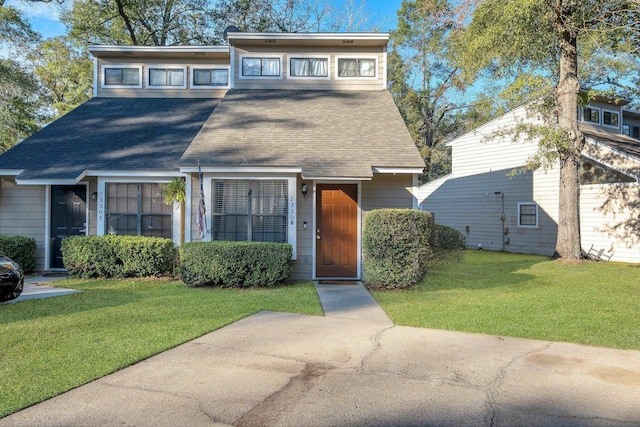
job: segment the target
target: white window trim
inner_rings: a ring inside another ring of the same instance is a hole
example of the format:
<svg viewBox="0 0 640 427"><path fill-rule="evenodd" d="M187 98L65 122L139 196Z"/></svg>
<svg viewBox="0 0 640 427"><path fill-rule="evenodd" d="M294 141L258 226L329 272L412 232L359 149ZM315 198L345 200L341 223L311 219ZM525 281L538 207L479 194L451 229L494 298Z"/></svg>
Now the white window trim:
<svg viewBox="0 0 640 427"><path fill-rule="evenodd" d="M282 80L284 74L283 59L283 55L261 54L239 54L239 66L238 75L239 79L250 80L260 79L267 80ZM280 74L277 76L243 76L243 58L268 59L276 58L279 59Z"/></svg>
<svg viewBox="0 0 640 427"><path fill-rule="evenodd" d="M105 65L101 66L100 74L101 88L106 89L126 88L127 89L142 89L143 85L142 65L132 65L124 64L122 65ZM138 85L110 85L106 84L105 77L105 69L137 69L139 75L138 79L139 79Z"/></svg>
<svg viewBox="0 0 640 427"><path fill-rule="evenodd" d="M213 181L218 180L274 180L287 181L287 195L288 199L287 204L288 209L287 228L287 243L291 244L292 248L292 260L297 260L297 180L296 176L259 176L243 174L215 174L213 175L203 175L203 189L205 196L207 230L205 230L202 241L212 241L213 209L214 204L213 195ZM199 191L199 188L192 191Z"/></svg>
<svg viewBox="0 0 640 427"><path fill-rule="evenodd" d="M608 109L602 109L601 112L602 117L601 118L601 122L603 127L606 127L621 130L621 115L619 111L612 110ZM613 125L605 124L604 121L604 113L606 112L616 114L618 117L618 125Z"/></svg>
<svg viewBox="0 0 640 427"><path fill-rule="evenodd" d="M189 88L196 90L205 89L229 89L231 85L231 73L230 66L204 65L200 65L196 66L191 66ZM228 74L227 84L223 86L207 85L194 85L194 70L226 70Z"/></svg>
<svg viewBox="0 0 640 427"><path fill-rule="evenodd" d="M379 78L379 67L378 60L379 62L379 57L375 55L335 55L335 80L357 80L374 81ZM375 63L374 67L375 75L371 77L343 77L339 76L339 59L374 59Z"/></svg>
<svg viewBox="0 0 640 427"><path fill-rule="evenodd" d="M99 177L97 185L96 216L96 224L97 226L96 235L101 236L106 234L107 225L106 198L106 185L110 183L142 184L149 183L168 184L172 178L179 175L147 177L131 175L133 176L121 177L116 176L110 177ZM179 214L180 204L175 202L173 206L174 210L172 214L172 240L177 247L180 243L180 216ZM185 223L189 223L189 218L186 214L191 212L185 212ZM185 229L185 241L189 241L187 238L186 226ZM184 178L188 181L190 177Z"/></svg>
<svg viewBox="0 0 640 427"><path fill-rule="evenodd" d="M588 106L586 106L581 109L582 122L593 125L599 125L601 124L603 119L602 114L602 109L598 107ZM598 112L599 121L597 122L586 120L585 117L584 112L585 114L585 109L588 109L597 110Z"/></svg>
<svg viewBox="0 0 640 427"><path fill-rule="evenodd" d="M537 203L535 202L519 202L518 205L517 220L519 229L520 228L538 228L539 220L539 207ZM522 224L520 223L521 217L521 207L524 205L534 205L535 207L536 222L535 225Z"/></svg>
<svg viewBox="0 0 640 427"><path fill-rule="evenodd" d="M147 65L146 69L147 85L147 89L165 89L163 90L172 89L187 89L187 81L188 75L186 66L168 65L155 64L153 65ZM181 70L183 73L183 83L181 86L161 85L151 85L151 80L150 75L152 69L173 70Z"/></svg>
<svg viewBox="0 0 640 427"><path fill-rule="evenodd" d="M296 54L295 55L289 54L287 60L287 78L294 80L331 80L331 59L330 55L323 55L301 54L300 55ZM327 59L327 76L291 76L291 59Z"/></svg>

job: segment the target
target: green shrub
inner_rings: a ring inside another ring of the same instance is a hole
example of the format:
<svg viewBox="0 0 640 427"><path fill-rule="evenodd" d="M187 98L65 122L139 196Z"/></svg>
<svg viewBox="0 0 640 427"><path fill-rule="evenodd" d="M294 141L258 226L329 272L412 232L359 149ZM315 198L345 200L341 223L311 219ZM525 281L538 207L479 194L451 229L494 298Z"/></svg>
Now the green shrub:
<svg viewBox="0 0 640 427"><path fill-rule="evenodd" d="M431 213L414 210L398 209L382 209L372 211L366 215L363 233L364 265L365 283L370 286L391 289L408 287L418 282L424 275L427 269L429 260L433 251L431 242L433 222Z"/></svg>
<svg viewBox="0 0 640 427"><path fill-rule="evenodd" d="M98 277L139 277L160 276L170 274L173 270L176 253L172 240L164 238L107 235L105 236L77 236L65 238L62 243L63 263L71 276L85 278Z"/></svg>
<svg viewBox="0 0 640 427"><path fill-rule="evenodd" d="M434 224L433 242L435 250L462 250L466 248L465 238L462 233L455 229L444 225Z"/></svg>
<svg viewBox="0 0 640 427"><path fill-rule="evenodd" d="M36 243L35 239L23 236L10 236L0 235L0 254L7 256L19 264L25 273L30 273L35 269L36 257Z"/></svg>
<svg viewBox="0 0 640 427"><path fill-rule="evenodd" d="M291 269L292 248L290 244L255 242L237 242L215 241L213 242L192 242L181 245L179 250L180 260L178 275L184 283L190 286L212 285L226 287L268 287L273 286L283 281L289 276Z"/></svg>

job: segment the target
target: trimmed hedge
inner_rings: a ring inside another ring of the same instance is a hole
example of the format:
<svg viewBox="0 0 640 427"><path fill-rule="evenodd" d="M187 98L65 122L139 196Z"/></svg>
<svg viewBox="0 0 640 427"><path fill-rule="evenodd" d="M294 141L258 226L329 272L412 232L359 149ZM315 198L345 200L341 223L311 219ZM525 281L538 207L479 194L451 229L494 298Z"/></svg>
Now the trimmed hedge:
<svg viewBox="0 0 640 427"><path fill-rule="evenodd" d="M181 245L179 249L180 259L178 274L181 280L189 286L199 286L210 285L233 288L242 287L270 287L282 282L291 274L291 268L292 248L290 244L255 242L240 242L215 241L211 242L192 242Z"/></svg>
<svg viewBox="0 0 640 427"><path fill-rule="evenodd" d="M394 289L408 287L420 281L428 269L428 262L433 252L432 241L433 219L430 213L416 210L402 209L380 209L369 212L366 217L363 233L364 265L364 278L367 285L374 287L383 287L389 289Z"/></svg>
<svg viewBox="0 0 640 427"><path fill-rule="evenodd" d="M445 250L449 251L462 250L466 248L466 243L465 238L462 233L455 229L444 225L434 224L434 247L438 250Z"/></svg>
<svg viewBox="0 0 640 427"><path fill-rule="evenodd" d="M30 273L35 269L36 259L36 243L35 239L23 236L12 236L0 235L0 254L4 255L17 262L25 273Z"/></svg>
<svg viewBox="0 0 640 427"><path fill-rule="evenodd" d="M176 252L172 240L166 238L127 236L107 235L103 236L76 236L65 238L62 243L63 262L70 276L83 278L102 277L138 277L161 276L172 273L176 256Z"/></svg>

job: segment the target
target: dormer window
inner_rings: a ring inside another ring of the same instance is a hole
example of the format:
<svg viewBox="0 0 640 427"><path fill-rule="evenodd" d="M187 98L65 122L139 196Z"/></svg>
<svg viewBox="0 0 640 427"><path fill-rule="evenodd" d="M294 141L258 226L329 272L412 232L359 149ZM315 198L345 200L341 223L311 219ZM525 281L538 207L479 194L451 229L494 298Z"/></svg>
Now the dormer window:
<svg viewBox="0 0 640 427"><path fill-rule="evenodd" d="M336 78L376 78L377 61L377 57L337 57L337 65Z"/></svg>
<svg viewBox="0 0 640 427"><path fill-rule="evenodd" d="M591 107L587 107L583 109L583 121L591 123L600 124L600 109Z"/></svg>
<svg viewBox="0 0 640 427"><path fill-rule="evenodd" d="M329 78L329 57L290 57L289 77L294 78Z"/></svg>
<svg viewBox="0 0 640 427"><path fill-rule="evenodd" d="M186 72L186 67L149 67L148 72L148 88L186 88L186 80L185 76Z"/></svg>
<svg viewBox="0 0 640 427"><path fill-rule="evenodd" d="M102 66L102 86L106 88L142 88L142 66Z"/></svg>
<svg viewBox="0 0 640 427"><path fill-rule="evenodd" d="M241 65L241 69L240 78L282 78L281 68L282 56L250 56L240 55Z"/></svg>
<svg viewBox="0 0 640 427"><path fill-rule="evenodd" d="M619 113L612 111L603 110L603 125L612 127L619 128Z"/></svg>

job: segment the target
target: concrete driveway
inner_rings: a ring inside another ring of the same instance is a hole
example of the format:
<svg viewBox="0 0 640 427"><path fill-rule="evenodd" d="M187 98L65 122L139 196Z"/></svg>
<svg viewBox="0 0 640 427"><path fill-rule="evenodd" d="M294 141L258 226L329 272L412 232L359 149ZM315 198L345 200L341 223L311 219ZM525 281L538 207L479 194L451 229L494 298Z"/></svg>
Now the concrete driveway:
<svg viewBox="0 0 640 427"><path fill-rule="evenodd" d="M327 317L262 312L96 381L0 420L0 426L311 426L640 426L640 352L591 347L569 344L394 326L380 309L376 314L369 295L360 294L361 288L344 288L344 295L352 299L352 309L342 306L325 307ZM323 302L339 295L337 289L320 291Z"/></svg>
<svg viewBox="0 0 640 427"><path fill-rule="evenodd" d="M0 304L7 304L14 303L30 299L39 299L67 295L78 292L77 290L60 288L57 287L47 286L51 283L60 280L65 279L67 275L61 274L51 274L31 277L25 279L23 291L19 297L13 300L7 301Z"/></svg>

